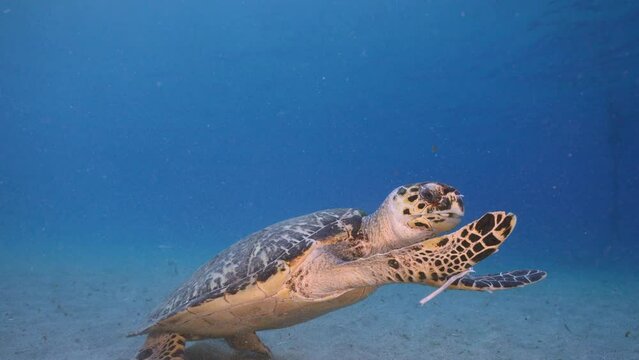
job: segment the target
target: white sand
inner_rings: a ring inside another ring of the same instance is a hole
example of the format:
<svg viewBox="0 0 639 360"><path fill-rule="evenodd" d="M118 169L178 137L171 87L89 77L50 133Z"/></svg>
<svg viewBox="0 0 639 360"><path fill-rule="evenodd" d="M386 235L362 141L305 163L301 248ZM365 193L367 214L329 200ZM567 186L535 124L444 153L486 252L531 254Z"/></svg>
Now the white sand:
<svg viewBox="0 0 639 360"><path fill-rule="evenodd" d="M637 275L611 270L568 267L561 269L549 269L550 275L544 282L527 288L489 294L457 291L447 291L421 308L417 302L433 288L412 285L386 286L362 303L291 328L262 332L261 336L274 352L276 359L629 359L639 359L639 283ZM179 263L190 270L176 273L165 257L142 265L130 259L111 259L105 255L94 264L54 259L43 264L39 259L4 261L1 267L4 277L0 283L1 302L0 359L92 359L127 360L133 357L144 338L126 338L125 334L136 327L136 323L198 265L183 259ZM251 359L250 355L233 353L220 339L189 344L188 359ZM476 272L485 272L481 265Z"/></svg>

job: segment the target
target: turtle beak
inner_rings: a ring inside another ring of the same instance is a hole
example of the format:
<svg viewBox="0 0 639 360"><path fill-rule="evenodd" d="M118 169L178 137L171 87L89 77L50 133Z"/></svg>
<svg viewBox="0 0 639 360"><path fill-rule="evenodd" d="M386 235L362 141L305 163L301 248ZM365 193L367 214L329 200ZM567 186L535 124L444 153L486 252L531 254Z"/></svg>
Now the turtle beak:
<svg viewBox="0 0 639 360"><path fill-rule="evenodd" d="M464 213L464 210L463 195L454 195L453 199L451 199L451 206L449 211L448 209L449 216L459 218L463 217Z"/></svg>

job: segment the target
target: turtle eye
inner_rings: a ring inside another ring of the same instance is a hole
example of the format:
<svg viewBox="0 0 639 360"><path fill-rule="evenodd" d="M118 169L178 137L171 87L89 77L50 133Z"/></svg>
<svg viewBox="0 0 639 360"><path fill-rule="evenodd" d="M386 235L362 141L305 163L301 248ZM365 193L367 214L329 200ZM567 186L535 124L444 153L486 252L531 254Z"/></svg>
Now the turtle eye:
<svg viewBox="0 0 639 360"><path fill-rule="evenodd" d="M439 202L441 198L439 194L434 191L435 190L424 189L420 194L421 197L427 202L432 204L433 203L437 203Z"/></svg>

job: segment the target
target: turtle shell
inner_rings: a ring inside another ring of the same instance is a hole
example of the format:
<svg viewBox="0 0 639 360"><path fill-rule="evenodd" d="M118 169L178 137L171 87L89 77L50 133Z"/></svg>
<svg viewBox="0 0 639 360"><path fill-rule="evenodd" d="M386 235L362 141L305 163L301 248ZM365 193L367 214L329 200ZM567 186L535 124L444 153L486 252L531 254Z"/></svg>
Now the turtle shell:
<svg viewBox="0 0 639 360"><path fill-rule="evenodd" d="M196 306L204 302L229 294L233 294L245 289L258 281L263 282L276 273L283 262L289 262L302 255L314 244L341 235L352 235L359 231L364 213L356 209L344 208L325 210L286 220L267 227L246 237L220 253L197 270L192 277L170 295L163 305L159 306L150 316L148 326L137 334L144 333L154 324L188 308Z"/></svg>

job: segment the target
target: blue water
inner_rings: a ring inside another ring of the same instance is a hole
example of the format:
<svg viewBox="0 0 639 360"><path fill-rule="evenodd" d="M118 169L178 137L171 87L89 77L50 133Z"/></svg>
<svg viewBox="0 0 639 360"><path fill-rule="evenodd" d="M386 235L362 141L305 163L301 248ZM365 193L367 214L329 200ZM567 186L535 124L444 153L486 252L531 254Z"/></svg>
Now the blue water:
<svg viewBox="0 0 639 360"><path fill-rule="evenodd" d="M245 235L276 221L325 208L356 206L372 213L392 188L407 183L432 180L452 184L465 195L468 222L489 210L508 210L519 215L518 229L497 260L523 267L558 268L577 267L614 274L636 272L639 259L637 204L639 193L639 4L634 1L433 2L427 1L140 1L4 1L0 1L0 259L19 281L21 269L77 263L81 272L98 262L99 266L142 263L173 252L181 267L177 284L196 266Z"/></svg>

